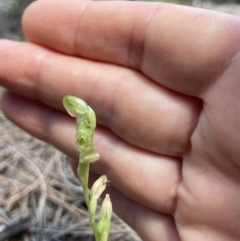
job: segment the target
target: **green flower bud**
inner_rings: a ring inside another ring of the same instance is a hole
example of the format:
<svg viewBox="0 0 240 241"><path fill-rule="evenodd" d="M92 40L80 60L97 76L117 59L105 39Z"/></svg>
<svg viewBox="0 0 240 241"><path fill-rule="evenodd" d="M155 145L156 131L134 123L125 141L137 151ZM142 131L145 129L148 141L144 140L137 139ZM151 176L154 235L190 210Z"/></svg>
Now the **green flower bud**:
<svg viewBox="0 0 240 241"><path fill-rule="evenodd" d="M92 129L95 129L96 127L96 117L95 113L92 109L92 108L88 106L88 112L86 113L87 119L88 117L89 124Z"/></svg>
<svg viewBox="0 0 240 241"><path fill-rule="evenodd" d="M98 240L102 241L106 241L108 240L109 232L111 224L112 208L112 203L111 203L109 195L107 194L102 204L102 206L100 212L100 219L98 223L97 229L99 234L100 239Z"/></svg>
<svg viewBox="0 0 240 241"><path fill-rule="evenodd" d="M87 113L88 111L88 107L86 103L82 100L76 97L70 95L66 95L63 100L63 104L65 108L69 114L70 115L75 118L81 115L83 115Z"/></svg>
<svg viewBox="0 0 240 241"><path fill-rule="evenodd" d="M85 164L90 163L88 164L92 163L97 162L95 161L99 160L100 155L99 154L95 146L91 145L92 146L88 146L81 151L80 156L80 160L79 158L80 163Z"/></svg>
<svg viewBox="0 0 240 241"><path fill-rule="evenodd" d="M81 151L89 146L92 146L92 142L93 136L92 136L93 134L91 130L90 131L88 130L83 130L78 132L77 132L75 137L76 141L75 139L75 144L78 150Z"/></svg>
<svg viewBox="0 0 240 241"><path fill-rule="evenodd" d="M109 195L110 194L106 194L106 196L104 200L103 201L102 206L100 212L100 218L103 220L110 221L112 214L112 205Z"/></svg>
<svg viewBox="0 0 240 241"><path fill-rule="evenodd" d="M92 198L98 199L106 188L107 183L108 179L107 181L107 176L105 175L103 175L95 181L91 189L90 194L90 199L94 199Z"/></svg>

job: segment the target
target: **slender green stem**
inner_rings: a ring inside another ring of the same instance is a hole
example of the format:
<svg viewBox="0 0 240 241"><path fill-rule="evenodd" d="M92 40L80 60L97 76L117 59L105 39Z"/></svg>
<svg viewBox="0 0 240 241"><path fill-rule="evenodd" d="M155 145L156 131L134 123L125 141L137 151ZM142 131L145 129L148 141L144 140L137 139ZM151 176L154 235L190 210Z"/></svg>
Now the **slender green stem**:
<svg viewBox="0 0 240 241"><path fill-rule="evenodd" d="M85 183L81 184L83 185L83 189L85 201L86 201L87 207L89 206L89 193L87 185Z"/></svg>
<svg viewBox="0 0 240 241"><path fill-rule="evenodd" d="M79 168L78 166L79 173L78 171L80 181L81 181L83 188L84 197L86 202L89 214L89 221L93 231L95 238L96 241L99 241L99 236L97 228L95 221L95 213L93 214L90 213L89 207L90 203L89 192L88 186L89 174L89 170L90 166L87 162L87 164L82 164L84 163L79 162ZM82 173L83 172L85 173Z"/></svg>
<svg viewBox="0 0 240 241"><path fill-rule="evenodd" d="M89 194L88 186L89 172L90 164L88 163L84 164L80 162L79 161L78 170L78 175L83 187L83 191L85 200L88 208L89 208L89 201L90 203Z"/></svg>
<svg viewBox="0 0 240 241"><path fill-rule="evenodd" d="M89 221L91 226L94 233L95 239L97 241L99 241L99 234L97 228L97 226L95 220L95 215L89 215Z"/></svg>

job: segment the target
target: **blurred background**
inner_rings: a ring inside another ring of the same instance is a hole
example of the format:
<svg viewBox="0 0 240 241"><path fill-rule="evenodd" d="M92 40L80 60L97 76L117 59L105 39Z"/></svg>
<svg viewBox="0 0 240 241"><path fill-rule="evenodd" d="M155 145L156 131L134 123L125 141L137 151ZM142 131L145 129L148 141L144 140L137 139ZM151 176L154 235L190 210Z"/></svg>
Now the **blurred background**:
<svg viewBox="0 0 240 241"><path fill-rule="evenodd" d="M7 240L21 240L25 241L36 240L62 240L94 241L93 235L88 223L88 214L85 207L82 193L82 189L78 180L73 174L67 157L49 145L33 138L8 121L0 110L0 241ZM19 41L23 41L24 37L21 30L21 17L24 10L33 0L0 0L0 38L5 38ZM212 1L196 0L165 0L168 2L187 5L240 15L239 0L216 0ZM132 230L114 214L112 229L109 241L140 241L140 239L133 230ZM4 89L0 89L1 94Z"/></svg>

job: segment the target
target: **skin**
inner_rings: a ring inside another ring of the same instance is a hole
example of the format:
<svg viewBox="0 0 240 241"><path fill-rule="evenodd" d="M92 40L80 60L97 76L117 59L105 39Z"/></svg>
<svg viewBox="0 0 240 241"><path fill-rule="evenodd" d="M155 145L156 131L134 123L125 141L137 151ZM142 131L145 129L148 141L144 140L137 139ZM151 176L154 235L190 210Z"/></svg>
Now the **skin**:
<svg viewBox="0 0 240 241"><path fill-rule="evenodd" d="M2 110L9 119L34 136L55 146L73 159L72 164L75 170L78 157L78 152L74 146L75 122L63 109L62 98L69 93L85 100L96 112L98 124L94 140L101 156L100 161L92 165L92 180L105 173L111 181L110 194L115 212L137 231L144 241L228 241L240 240L240 230L239 226L240 214L240 88L239 54L240 44L240 22L238 17L202 10L159 3L117 2L94 2L74 0L41 0L34 3L26 11L23 17L23 29L29 42L22 43L0 40L0 84L9 90L2 97Z"/></svg>

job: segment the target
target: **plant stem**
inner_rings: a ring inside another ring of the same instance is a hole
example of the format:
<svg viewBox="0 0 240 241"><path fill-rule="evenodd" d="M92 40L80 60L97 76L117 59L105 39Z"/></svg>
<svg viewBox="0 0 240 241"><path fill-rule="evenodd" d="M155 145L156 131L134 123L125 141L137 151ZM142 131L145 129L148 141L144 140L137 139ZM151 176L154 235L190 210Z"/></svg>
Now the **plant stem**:
<svg viewBox="0 0 240 241"><path fill-rule="evenodd" d="M90 164L96 162L99 158L99 154L96 148L93 144L93 139L94 133L96 126L96 116L93 110L82 100L76 97L68 95L63 98L63 104L70 116L76 118L77 125L77 129L75 137L75 143L77 148L80 152L79 159L79 164L77 170L78 176L83 187L83 191L85 200L87 205L89 216L89 221L94 233L95 239L97 241L107 241L109 233L111 221L112 205L108 195L106 195L105 201L101 208L102 212L102 216L99 222L102 224L100 229L96 224L95 217L97 206L97 200L105 189L106 187L107 179L106 175L102 175L94 184L91 190L91 193L89 193L88 187Z"/></svg>
<svg viewBox="0 0 240 241"><path fill-rule="evenodd" d="M95 238L96 241L99 241L99 236L97 228L95 221L95 215L91 215L89 211L89 206L90 202L89 195L88 185L89 175L90 164L83 164L80 162L79 161L78 172L79 178L82 184L83 188L84 197L86 202L89 214L89 221L93 231ZM82 172L84 172L84 176L83 174Z"/></svg>
<svg viewBox="0 0 240 241"><path fill-rule="evenodd" d="M94 233L95 239L97 241L101 241L99 239L99 235L95 221L95 216L90 215L89 217L89 221L91 226Z"/></svg>

